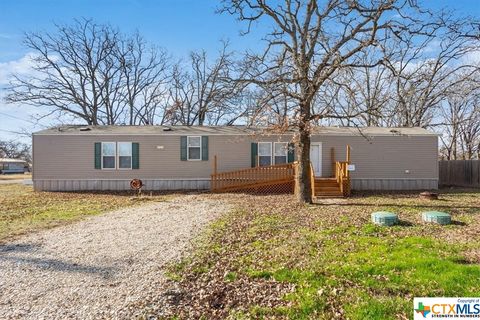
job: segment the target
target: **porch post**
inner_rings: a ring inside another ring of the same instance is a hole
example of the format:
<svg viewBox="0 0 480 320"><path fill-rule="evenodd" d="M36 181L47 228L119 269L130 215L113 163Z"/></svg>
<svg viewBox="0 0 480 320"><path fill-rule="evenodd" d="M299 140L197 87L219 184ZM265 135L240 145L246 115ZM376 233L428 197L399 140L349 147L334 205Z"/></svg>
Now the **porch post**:
<svg viewBox="0 0 480 320"><path fill-rule="evenodd" d="M216 176L217 172L217 155L214 155L213 170L213 172Z"/></svg>
<svg viewBox="0 0 480 320"><path fill-rule="evenodd" d="M217 155L214 155L213 168L213 173L211 176L211 190L214 191L217 189L217 182L216 184L217 178Z"/></svg>

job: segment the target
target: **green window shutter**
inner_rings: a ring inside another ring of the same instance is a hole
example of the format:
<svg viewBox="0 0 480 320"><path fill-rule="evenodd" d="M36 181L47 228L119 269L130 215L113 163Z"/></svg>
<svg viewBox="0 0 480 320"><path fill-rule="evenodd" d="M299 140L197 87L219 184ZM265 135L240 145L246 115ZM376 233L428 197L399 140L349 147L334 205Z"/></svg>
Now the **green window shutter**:
<svg viewBox="0 0 480 320"><path fill-rule="evenodd" d="M139 169L139 143L135 142L133 142L132 145L132 169Z"/></svg>
<svg viewBox="0 0 480 320"><path fill-rule="evenodd" d="M180 147L180 160L183 161L187 161L187 136L181 136Z"/></svg>
<svg viewBox="0 0 480 320"><path fill-rule="evenodd" d="M203 162L204 161L208 161L208 136L202 136L201 139L202 153L201 157Z"/></svg>
<svg viewBox="0 0 480 320"><path fill-rule="evenodd" d="M294 162L295 149L295 145L293 143L289 143L288 146L288 161L286 162L290 163Z"/></svg>
<svg viewBox="0 0 480 320"><path fill-rule="evenodd" d="M251 166L252 168L257 166L257 162L258 148L258 144L253 142L251 144Z"/></svg>
<svg viewBox="0 0 480 320"><path fill-rule="evenodd" d="M97 169L101 169L101 142L95 142L94 147L94 168Z"/></svg>

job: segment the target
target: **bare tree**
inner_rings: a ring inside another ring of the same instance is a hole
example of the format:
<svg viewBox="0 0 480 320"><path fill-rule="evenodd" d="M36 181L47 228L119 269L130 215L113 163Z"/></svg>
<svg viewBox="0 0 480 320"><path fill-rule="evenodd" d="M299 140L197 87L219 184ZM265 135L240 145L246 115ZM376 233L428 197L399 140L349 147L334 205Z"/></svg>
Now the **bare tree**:
<svg viewBox="0 0 480 320"><path fill-rule="evenodd" d="M118 32L110 27L97 25L88 20L84 21L76 21L74 25L68 26L57 25L56 34L27 33L24 40L26 47L34 51L35 55L33 68L37 72L27 77L15 76L6 99L10 102L17 102L47 108L45 111L63 114L70 114L77 118L83 119L89 124L98 124L110 120L100 119L100 109L103 103L102 93L106 88L109 81L113 82L111 63L109 58L113 54L118 37ZM112 118L116 117L110 112L105 111Z"/></svg>
<svg viewBox="0 0 480 320"><path fill-rule="evenodd" d="M442 15L439 22L432 25L432 31L427 34L413 34L399 40L388 39L385 44L386 49L393 53L386 62L392 73L391 80L394 85L394 91L391 95L395 104L390 111L390 117L396 126L420 126L425 127L431 124L438 109L451 90L474 74L478 72L478 67L462 60L467 54L480 49L479 43L472 38L465 37L465 35L474 32L469 24L464 21L456 21L451 18Z"/></svg>
<svg viewBox="0 0 480 320"><path fill-rule="evenodd" d="M228 44L223 42L223 46L215 60L211 63L205 51L192 52L189 57L188 63L177 63L174 69L170 86L169 105L165 111L165 121L172 123L179 123L185 125L202 125L209 124L216 125L220 123L231 123L244 113L239 109L238 100L241 96L241 91L242 85L236 82L228 81L228 79L232 78L235 71L235 63L232 58L232 53L228 51Z"/></svg>
<svg viewBox="0 0 480 320"><path fill-rule="evenodd" d="M379 126L388 125L390 119L386 113L392 100L391 95L392 88L389 70L383 65L378 65L374 67L368 67L374 61L365 61L365 66L348 68L340 71L321 88L314 102L314 109L325 108L322 112L327 115L332 114L335 116L330 119L325 120L330 124L339 124L343 126ZM319 121L316 123L319 125L323 122ZM364 57L368 59L372 57Z"/></svg>
<svg viewBox="0 0 480 320"><path fill-rule="evenodd" d="M472 103L469 107L467 115L464 121L460 124L461 130L462 153L463 159L469 160L474 159L475 155L479 160L480 148L480 98L477 94L473 99Z"/></svg>
<svg viewBox="0 0 480 320"><path fill-rule="evenodd" d="M56 114L72 116L76 119L82 119L88 124L116 124L141 122L142 117L137 112L145 114L145 99L139 99L140 94L146 92L146 87L157 86L162 81L167 63L166 55L163 51L147 50L145 43L138 35L131 37L124 36L117 30L107 25L99 25L90 20L77 20L71 25L57 25L54 33L26 33L25 38L25 46L34 51L33 68L35 72L27 76L14 76L6 97L7 102L33 105L42 108L44 115Z"/></svg>
<svg viewBox="0 0 480 320"><path fill-rule="evenodd" d="M429 27L419 32L406 34L402 37L387 37L378 45L384 52L384 62L374 67L351 67L338 72L320 91L315 104L326 111L331 110L337 117L327 122L346 126L361 125L394 126L426 126L434 125L436 121L435 117L444 105L445 99L451 99L450 91L454 91L478 72L478 67L468 62L468 55L480 49L478 41L466 36L475 32L467 21L454 20L451 15L440 13L435 20L428 21ZM379 56L370 48L364 57L366 66L373 64Z"/></svg>
<svg viewBox="0 0 480 320"><path fill-rule="evenodd" d="M245 68L249 70L244 78L240 80L259 85L273 97L280 96L291 98L296 102L288 124L297 127L296 148L299 165L298 176L296 180L297 199L301 202L312 202L310 186L309 161L311 124L328 116L335 116L327 106L313 109L313 102L319 91L337 72L345 68L365 66L362 58L369 48L373 48L386 37L392 36L401 37L403 32L411 31L412 27L418 25L419 20L415 20L413 10L407 14L406 9L413 8L408 1L383 0L379 1L346 1L332 0L321 2L314 0L287 0L281 3L275 3L262 0L224 0L221 11L234 15L240 20L248 23L247 33L256 21L268 20L274 29L265 36L266 48L262 54L248 54L245 63ZM382 62L381 56L378 61L374 61L373 66Z"/></svg>
<svg viewBox="0 0 480 320"><path fill-rule="evenodd" d="M449 160L456 160L457 158L458 147L457 145L459 141L461 133L460 130L460 126L465 116L465 107L466 103L460 96L456 95L446 99L445 104L441 110L441 115L443 123L443 135L439 137L442 142L443 147L446 159Z"/></svg>
<svg viewBox="0 0 480 320"><path fill-rule="evenodd" d="M463 74L458 76L464 80L456 84L448 94L440 110L440 114L435 125L441 129L442 133L440 137L442 144L441 152L443 157L448 160L465 159L473 159L478 153L478 145L480 142L480 87L476 76L472 77L463 78Z"/></svg>
<svg viewBox="0 0 480 320"><path fill-rule="evenodd" d="M292 111L295 107L295 101L287 96L277 95L272 95L272 92L264 90L260 87L250 86L246 91L244 96L246 101L246 123L250 126L273 128L288 128L289 124L289 117ZM289 86L286 83L285 86Z"/></svg>
<svg viewBox="0 0 480 320"><path fill-rule="evenodd" d="M124 80L123 87L125 104L128 110L126 123L130 125L141 124L153 124L154 118L151 117L156 113L151 109L156 109L158 103L160 99L166 92L165 86L168 79L167 73L169 72L168 64L170 60L166 51L153 48L148 48L146 42L137 32L133 37L125 39L119 43L116 58L119 62L120 71Z"/></svg>
<svg viewBox="0 0 480 320"><path fill-rule="evenodd" d="M13 140L0 140L0 158L4 158L21 159L31 163L32 158L31 157L31 150L29 145Z"/></svg>

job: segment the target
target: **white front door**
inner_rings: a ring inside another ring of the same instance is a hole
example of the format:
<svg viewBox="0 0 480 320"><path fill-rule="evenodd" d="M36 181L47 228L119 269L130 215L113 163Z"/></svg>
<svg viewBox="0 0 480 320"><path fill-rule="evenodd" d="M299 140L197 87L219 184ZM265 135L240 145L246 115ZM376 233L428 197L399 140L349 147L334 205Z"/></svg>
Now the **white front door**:
<svg viewBox="0 0 480 320"><path fill-rule="evenodd" d="M315 176L320 177L322 176L322 146L321 142L319 143L311 143L310 150L310 160L313 166L315 174Z"/></svg>

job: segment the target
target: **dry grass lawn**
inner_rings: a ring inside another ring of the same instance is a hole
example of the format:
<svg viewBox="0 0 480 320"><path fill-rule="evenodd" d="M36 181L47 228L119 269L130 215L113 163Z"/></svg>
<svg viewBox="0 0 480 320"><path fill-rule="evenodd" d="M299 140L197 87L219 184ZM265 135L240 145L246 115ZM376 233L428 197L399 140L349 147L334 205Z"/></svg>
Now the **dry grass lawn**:
<svg viewBox="0 0 480 320"><path fill-rule="evenodd" d="M181 262L169 268L169 287L154 298L136 306L147 318L153 315L162 318L252 319L407 319L413 316L413 296L480 296L480 190L441 190L440 200L420 200L417 194L357 194L347 199L327 199L313 205L297 205L290 195L266 196L207 194L202 197L229 203L236 209L217 220L197 241L195 251ZM0 242L19 234L70 222L91 215L138 203L131 193L66 193L34 192L30 186L18 185L0 185ZM370 213L381 210L396 211L401 221L400 225L392 227L379 227L370 223ZM438 210L451 213L454 223L448 226L426 224L421 221L421 211ZM157 195L143 200L163 200L165 196Z"/></svg>
<svg viewBox="0 0 480 320"><path fill-rule="evenodd" d="M27 179L31 179L32 177L31 173L26 173L24 174L0 174L0 181L9 180L16 180Z"/></svg>
<svg viewBox="0 0 480 320"><path fill-rule="evenodd" d="M34 192L32 187L18 184L6 184L0 186L0 242L17 235L70 222L75 221L84 217L101 213L122 207L136 205L139 201L158 200L165 197L160 195L141 197L143 198L132 197L132 192L114 193L88 193Z"/></svg>

